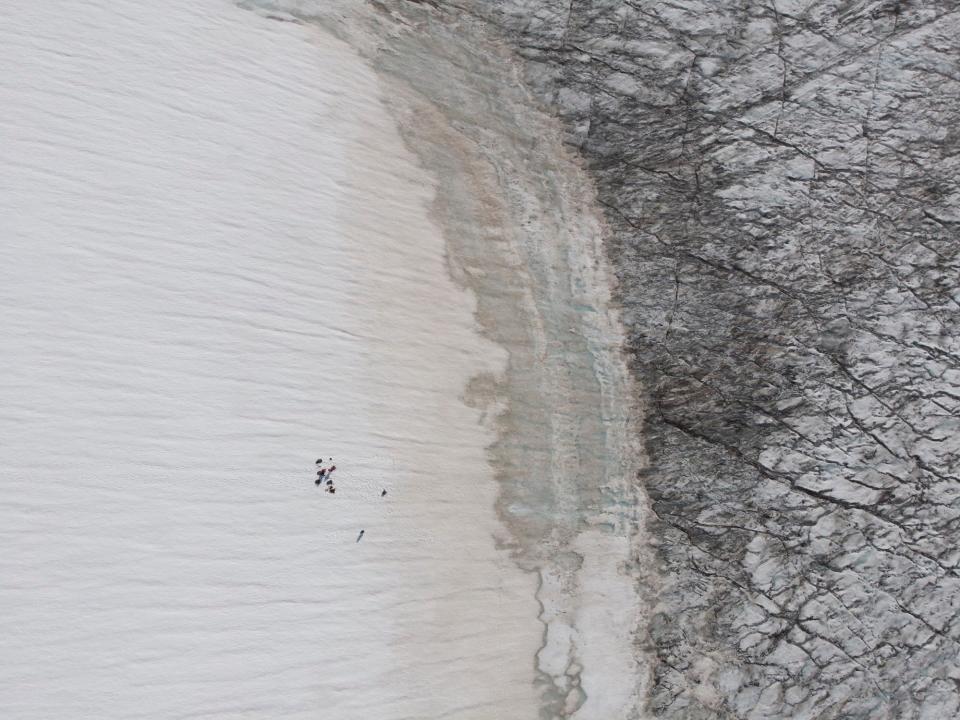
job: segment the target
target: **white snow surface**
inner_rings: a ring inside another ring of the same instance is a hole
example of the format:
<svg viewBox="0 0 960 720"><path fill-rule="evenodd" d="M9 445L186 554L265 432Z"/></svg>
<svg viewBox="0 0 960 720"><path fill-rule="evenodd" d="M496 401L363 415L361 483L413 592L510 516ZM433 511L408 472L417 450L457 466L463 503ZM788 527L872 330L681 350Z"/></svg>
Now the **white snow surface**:
<svg viewBox="0 0 960 720"><path fill-rule="evenodd" d="M472 299L447 276L442 235L428 217L433 186L398 137L374 75L346 45L298 24L270 21L220 0L93 0L84 3L48 0L0 5L0 254L0 707L6 720L174 718L526 718L536 716L533 660L541 641L533 579L521 573L496 545L495 486L484 454L493 432L460 400L465 382L477 371L501 372L504 354L475 334ZM319 455L335 458L338 494L324 495L313 486L313 461Z"/></svg>

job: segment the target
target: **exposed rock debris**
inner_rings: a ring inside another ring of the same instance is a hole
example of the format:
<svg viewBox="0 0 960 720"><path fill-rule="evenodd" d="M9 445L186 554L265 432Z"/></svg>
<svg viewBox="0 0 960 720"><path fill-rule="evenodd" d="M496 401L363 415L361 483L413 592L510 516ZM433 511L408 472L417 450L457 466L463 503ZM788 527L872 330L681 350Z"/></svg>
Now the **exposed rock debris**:
<svg viewBox="0 0 960 720"><path fill-rule="evenodd" d="M649 709L658 716L676 718L948 718L960 715L960 580L958 574L960 343L958 336L960 175L960 8L950 0L773 2L608 0L476 1L468 9L494 22L528 61L527 79L565 120L569 140L587 160L612 229L607 249L617 271L633 369L646 396L645 440L651 463L641 479L653 502L663 585L650 634L658 658Z"/></svg>

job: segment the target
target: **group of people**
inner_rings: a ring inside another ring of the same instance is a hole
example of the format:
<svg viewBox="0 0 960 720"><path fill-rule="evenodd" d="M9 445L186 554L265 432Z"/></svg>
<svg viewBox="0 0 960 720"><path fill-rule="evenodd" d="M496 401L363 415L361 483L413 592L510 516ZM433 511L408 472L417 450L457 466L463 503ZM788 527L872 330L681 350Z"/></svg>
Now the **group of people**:
<svg viewBox="0 0 960 720"><path fill-rule="evenodd" d="M316 465L320 467L317 472L317 478L314 485L319 486L325 482L324 491L334 495L336 491L332 478L332 474L336 470L336 466L331 464L329 468L323 467L325 464L322 458L316 459ZM332 457L328 460L332 463Z"/></svg>
<svg viewBox="0 0 960 720"><path fill-rule="evenodd" d="M332 475L337 466L332 464L333 462L332 458L328 458L331 467L325 467L326 463L322 458L318 458L314 464L318 467L315 485L319 487L323 485L325 493L336 494L336 488L332 479ZM361 529L357 538L356 542L360 542L366 531ZM379 497L385 497L387 494L387 489L382 489Z"/></svg>

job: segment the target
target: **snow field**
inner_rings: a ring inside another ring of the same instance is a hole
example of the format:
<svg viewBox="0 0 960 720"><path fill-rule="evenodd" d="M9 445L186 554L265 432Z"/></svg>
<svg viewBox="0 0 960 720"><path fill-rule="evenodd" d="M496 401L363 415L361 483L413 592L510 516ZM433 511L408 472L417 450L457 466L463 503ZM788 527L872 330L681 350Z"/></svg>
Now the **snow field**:
<svg viewBox="0 0 960 720"><path fill-rule="evenodd" d="M0 516L0 700L6 718L391 718L518 718L535 716L532 658L541 640L533 585L495 545L494 484L483 452L491 433L459 398L476 371L500 372L504 357L474 333L473 301L447 278L442 237L427 215L432 183L403 146L381 102L374 74L343 44L296 24L272 22L217 0L154 4L120 0L86 3L48 2L0 9L0 57L13 71L0 80L0 214L5 219L0 254L0 398L0 470L4 487ZM337 496L322 495L313 485L313 459L322 453L336 460Z"/></svg>

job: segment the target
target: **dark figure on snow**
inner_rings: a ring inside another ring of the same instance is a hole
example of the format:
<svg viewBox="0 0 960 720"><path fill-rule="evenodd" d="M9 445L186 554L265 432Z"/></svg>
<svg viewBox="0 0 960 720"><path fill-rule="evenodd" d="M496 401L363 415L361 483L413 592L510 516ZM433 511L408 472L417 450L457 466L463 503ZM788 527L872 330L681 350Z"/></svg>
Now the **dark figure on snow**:
<svg viewBox="0 0 960 720"><path fill-rule="evenodd" d="M356 541L358 544L364 535L365 531L365 530L362 529L359 534Z"/></svg>
<svg viewBox="0 0 960 720"><path fill-rule="evenodd" d="M317 472L317 475L319 479L323 479L326 475L327 474L327 470L326 469L322 469Z"/></svg>
<svg viewBox="0 0 960 720"><path fill-rule="evenodd" d="M383 489L381 493L381 497L383 497L387 495L387 490L385 489Z"/></svg>

